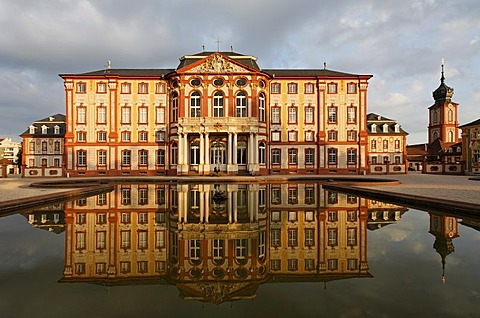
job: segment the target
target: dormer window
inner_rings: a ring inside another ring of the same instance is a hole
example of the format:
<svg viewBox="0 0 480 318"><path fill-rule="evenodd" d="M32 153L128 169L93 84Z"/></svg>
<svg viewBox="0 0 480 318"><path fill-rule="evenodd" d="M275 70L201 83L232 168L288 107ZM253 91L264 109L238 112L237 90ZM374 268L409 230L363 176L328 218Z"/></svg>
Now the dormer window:
<svg viewBox="0 0 480 318"><path fill-rule="evenodd" d="M40 128L42 129L42 134L47 134L48 132L48 127L44 125Z"/></svg>
<svg viewBox="0 0 480 318"><path fill-rule="evenodd" d="M376 129L377 125L376 124L372 124L371 127L371 132L376 133Z"/></svg>
<svg viewBox="0 0 480 318"><path fill-rule="evenodd" d="M398 133L400 132L400 128L399 124L396 124L395 127L395 132Z"/></svg>
<svg viewBox="0 0 480 318"><path fill-rule="evenodd" d="M54 125L54 134L60 134L60 128L57 124L55 127Z"/></svg>
<svg viewBox="0 0 480 318"><path fill-rule="evenodd" d="M30 127L29 125L29 133L31 134L35 134L35 126L31 125Z"/></svg>
<svg viewBox="0 0 480 318"><path fill-rule="evenodd" d="M388 126L389 125L385 124L383 126L383 131L384 133L388 133Z"/></svg>

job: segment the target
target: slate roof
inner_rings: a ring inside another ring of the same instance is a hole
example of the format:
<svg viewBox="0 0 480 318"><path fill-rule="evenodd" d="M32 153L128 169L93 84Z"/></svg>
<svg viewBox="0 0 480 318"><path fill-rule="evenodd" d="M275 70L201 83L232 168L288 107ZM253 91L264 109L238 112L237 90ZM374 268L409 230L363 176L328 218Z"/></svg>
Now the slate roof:
<svg viewBox="0 0 480 318"><path fill-rule="evenodd" d="M465 128L467 127L480 125L480 119L478 119L474 121L463 125L459 126L459 128Z"/></svg>
<svg viewBox="0 0 480 318"><path fill-rule="evenodd" d="M160 77L165 76L204 58L216 53L220 53L233 59L249 67L266 73L273 77L315 77L317 76L325 78L348 77L366 77L370 78L374 75L364 75L347 73L326 69L261 69L256 62L256 57L250 55L246 55L234 52L218 52L206 51L190 55L186 55L180 58L180 62L176 69L171 68L165 69L105 69L75 74L59 74L60 77L77 76L83 76L87 77L92 76L110 76L133 77Z"/></svg>
<svg viewBox="0 0 480 318"><path fill-rule="evenodd" d="M59 138L64 136L66 131L66 126L65 122L66 120L66 116L62 114L56 114L36 121L31 124L36 128L34 134L30 134L30 128L26 128L28 129L19 136L23 137L25 136L42 137L55 137ZM59 125L60 129L60 134L54 134L54 127ZM47 134L42 134L42 126L48 126Z"/></svg>
<svg viewBox="0 0 480 318"><path fill-rule="evenodd" d="M401 134L408 135L408 133L400 127L398 132L395 131L395 127L398 123L396 121L379 115L374 113L370 113L368 114L367 115L367 130L368 134L382 135L383 134ZM386 123L388 126L388 132L383 132L383 127ZM374 133L371 128L374 123L378 127Z"/></svg>

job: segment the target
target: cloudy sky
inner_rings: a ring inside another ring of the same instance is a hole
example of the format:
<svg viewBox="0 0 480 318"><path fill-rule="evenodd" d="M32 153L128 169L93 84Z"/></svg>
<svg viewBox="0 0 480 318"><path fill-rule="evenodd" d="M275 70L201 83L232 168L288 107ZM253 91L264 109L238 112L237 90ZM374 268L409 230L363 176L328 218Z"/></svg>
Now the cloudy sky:
<svg viewBox="0 0 480 318"><path fill-rule="evenodd" d="M396 120L410 133L407 142L411 144L427 141L427 108L433 104L432 91L439 86L442 57L445 61L446 83L455 89L454 100L459 103L459 123L464 124L480 118L480 38L480 6L477 0L446 1L442 0L341 0L244 0L240 1L220 0L180 0L174 1L144 0L0 0L0 117L0 137L9 137L20 142L19 136L32 121L58 113L65 113L64 91L60 73L78 73L101 69L111 60L112 68L176 68L180 56L201 52L203 44L207 50L216 51L219 38L219 50L229 50L233 44L235 52L257 56L260 68L323 68L323 62L330 69L352 73L374 75L369 84L368 110Z"/></svg>

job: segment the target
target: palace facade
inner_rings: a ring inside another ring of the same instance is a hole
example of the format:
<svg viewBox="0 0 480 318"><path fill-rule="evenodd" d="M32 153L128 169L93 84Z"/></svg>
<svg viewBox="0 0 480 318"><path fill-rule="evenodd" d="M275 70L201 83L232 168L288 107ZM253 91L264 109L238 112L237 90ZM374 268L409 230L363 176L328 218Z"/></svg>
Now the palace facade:
<svg viewBox="0 0 480 318"><path fill-rule="evenodd" d="M256 57L230 52L202 52L194 55L183 56L175 69L107 69L79 74L60 74L64 82L66 99L65 172L71 176L208 175L216 173L229 175L308 174L350 173L359 174L368 171L367 151L367 86L371 75L358 75L323 69L260 69Z"/></svg>

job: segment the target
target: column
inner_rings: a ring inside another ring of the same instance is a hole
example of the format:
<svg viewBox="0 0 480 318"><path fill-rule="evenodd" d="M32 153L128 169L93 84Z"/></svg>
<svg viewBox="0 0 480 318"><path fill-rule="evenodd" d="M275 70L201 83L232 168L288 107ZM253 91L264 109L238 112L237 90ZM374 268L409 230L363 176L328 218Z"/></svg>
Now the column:
<svg viewBox="0 0 480 318"><path fill-rule="evenodd" d="M237 155L238 141L237 137L238 135L235 131L233 134L233 150L232 148L233 156L233 164L237 165L238 164Z"/></svg>
<svg viewBox="0 0 480 318"><path fill-rule="evenodd" d="M228 192L227 208L228 222L230 225L232 222L232 192L227 190Z"/></svg>
<svg viewBox="0 0 480 318"><path fill-rule="evenodd" d="M201 131L200 136L200 160L199 173L203 173L204 171L205 159L204 161L205 151L204 139L204 135Z"/></svg>
<svg viewBox="0 0 480 318"><path fill-rule="evenodd" d="M183 164L183 135L182 133L178 133L178 147L177 149L178 151L177 166L179 166L182 164ZM178 171L178 167L177 168Z"/></svg>
<svg viewBox="0 0 480 318"><path fill-rule="evenodd" d="M234 191L236 192L232 193L233 199L233 217L234 223L237 223L238 219L238 207L237 209L238 203L238 191Z"/></svg>
<svg viewBox="0 0 480 318"><path fill-rule="evenodd" d="M232 164L232 155L231 151L232 147L232 133L228 133L228 137L227 152L227 164L230 165Z"/></svg>
<svg viewBox="0 0 480 318"><path fill-rule="evenodd" d="M184 174L187 174L189 169L188 166L188 156L189 158L188 148L189 144L188 139L188 134L186 133L184 133L183 152L184 154L183 159L183 165L182 172L184 172Z"/></svg>
<svg viewBox="0 0 480 318"><path fill-rule="evenodd" d="M209 134L207 131L205 134L205 166L204 171L209 172L210 170L210 149Z"/></svg>

